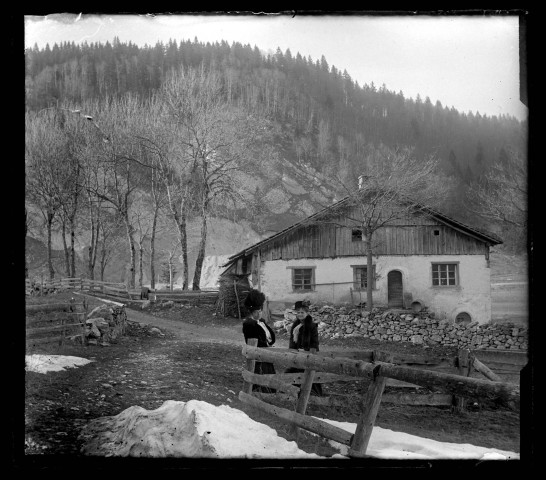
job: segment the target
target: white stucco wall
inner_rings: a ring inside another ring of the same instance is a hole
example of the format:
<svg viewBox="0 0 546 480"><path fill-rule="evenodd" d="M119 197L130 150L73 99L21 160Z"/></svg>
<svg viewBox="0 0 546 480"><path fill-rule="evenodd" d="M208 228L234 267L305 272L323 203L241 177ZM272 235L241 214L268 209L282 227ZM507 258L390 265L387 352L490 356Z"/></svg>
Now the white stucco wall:
<svg viewBox="0 0 546 480"><path fill-rule="evenodd" d="M410 308L409 298L422 301L439 318L447 318L453 321L457 314L464 311L470 314L473 322L488 323L491 318L491 299L490 272L484 255L440 255L436 256L389 256L373 257L377 275L376 288L373 293L374 305L387 306L387 274L392 270L398 270L402 273L404 297L407 303L405 307ZM351 302L350 289L353 285L353 270L350 265L366 265L366 257L341 257L334 259L313 259L279 260L263 262L261 270L261 281L262 291L273 301L293 302L307 298L312 302L322 301L337 303ZM432 287L432 262L459 263L459 286ZM315 267L315 281L317 285L315 292L292 292L292 270L286 267ZM360 301L359 294L355 292L353 297L355 304ZM362 301L366 301L366 292L362 292Z"/></svg>

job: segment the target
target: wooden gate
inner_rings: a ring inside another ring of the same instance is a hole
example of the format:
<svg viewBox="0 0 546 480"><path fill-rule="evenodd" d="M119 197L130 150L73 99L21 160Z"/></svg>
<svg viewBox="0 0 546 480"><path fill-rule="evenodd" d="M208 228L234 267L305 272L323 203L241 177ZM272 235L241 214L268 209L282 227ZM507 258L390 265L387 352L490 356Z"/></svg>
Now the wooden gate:
<svg viewBox="0 0 546 480"><path fill-rule="evenodd" d="M397 270L393 270L388 273L388 307L393 308L403 308L403 290L402 273Z"/></svg>

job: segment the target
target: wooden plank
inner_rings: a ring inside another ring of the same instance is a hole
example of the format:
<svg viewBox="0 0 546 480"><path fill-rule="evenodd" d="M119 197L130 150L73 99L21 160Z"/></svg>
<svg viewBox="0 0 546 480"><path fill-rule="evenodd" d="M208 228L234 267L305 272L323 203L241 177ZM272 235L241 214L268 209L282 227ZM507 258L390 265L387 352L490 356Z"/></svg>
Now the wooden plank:
<svg viewBox="0 0 546 480"><path fill-rule="evenodd" d="M270 362L286 367L291 367L321 371L346 375L353 375L359 377L371 377L380 365L374 365L368 362L343 358L329 358L307 353L277 353L269 348L259 348L243 345L242 354L248 359Z"/></svg>
<svg viewBox="0 0 546 480"><path fill-rule="evenodd" d="M316 371L314 378L313 383L322 383L345 382L355 382L364 380L360 377L356 377L347 375L340 375L331 373L319 372ZM301 373L291 373L275 374L274 376L278 378L278 380L285 383L298 384L302 385L304 374L302 371ZM261 376L267 376L266 374Z"/></svg>
<svg viewBox="0 0 546 480"><path fill-rule="evenodd" d="M457 359L458 375L465 377L469 375L470 353L468 349L459 349ZM454 411L461 412L465 409L466 401L465 397L460 395L455 395L453 399Z"/></svg>
<svg viewBox="0 0 546 480"><path fill-rule="evenodd" d="M26 305L26 313L42 312L46 312L59 311L69 312L70 309L70 304L66 303L59 303L57 304L52 304L30 305ZM74 304L74 306L83 306L83 302L78 304Z"/></svg>
<svg viewBox="0 0 546 480"><path fill-rule="evenodd" d="M526 351L516 350L484 349L482 350L474 350L473 352L475 357L485 364L491 367L495 364L506 364L524 366L528 363L528 355Z"/></svg>
<svg viewBox="0 0 546 480"><path fill-rule="evenodd" d="M51 326L41 327L35 327L26 330L27 332L27 336L46 332L48 331L59 330L63 328L76 327L74 326L81 327L83 323L72 323L70 324L63 324Z"/></svg>
<svg viewBox="0 0 546 480"><path fill-rule="evenodd" d="M48 337L43 338L31 339L27 339L26 344L28 346L33 346L47 343L51 343L56 342L61 343L61 339L59 335Z"/></svg>
<svg viewBox="0 0 546 480"><path fill-rule="evenodd" d="M452 404L453 396L448 394L418 394L396 393L384 393L382 397L382 403L391 403L403 405L441 406L451 406Z"/></svg>
<svg viewBox="0 0 546 480"><path fill-rule="evenodd" d="M297 401L296 406L296 412L302 415L305 415L315 373L315 370L311 369L306 369L304 373L303 380L300 391ZM297 425L293 425L291 432L297 443L299 435L299 429ZM314 347L310 353L314 355L316 352Z"/></svg>
<svg viewBox="0 0 546 480"><path fill-rule="evenodd" d="M346 350L348 351L342 350L344 351L322 351L316 352L316 355L320 357L335 358L356 359L364 361L371 362L373 357L373 351L361 350ZM296 350L283 347L274 347L275 352L288 353L294 354L298 352Z"/></svg>
<svg viewBox="0 0 546 480"><path fill-rule="evenodd" d="M313 395L311 395L308 400L308 404L312 405L327 406L347 406L347 398L343 395L339 395L340 398L332 396L321 397ZM294 402L294 397L288 394L284 393L269 393L253 391L252 394L254 396L265 401L277 400L279 401Z"/></svg>
<svg viewBox="0 0 546 480"><path fill-rule="evenodd" d="M473 360L473 365L475 370L481 373L487 378L490 380L498 382L502 381L501 377L500 377L479 360L475 357Z"/></svg>
<svg viewBox="0 0 546 480"><path fill-rule="evenodd" d="M353 435L345 430L312 417L307 416L276 406L268 404L253 396L239 391L239 398L242 402L269 414L286 423L303 428L320 436L335 441L344 445L350 445Z"/></svg>
<svg viewBox="0 0 546 480"><path fill-rule="evenodd" d="M247 357L246 366L246 370L250 373L254 373L256 360ZM249 394L252 392L252 383L250 382L244 381L243 386L243 392ZM256 347L258 340L259 339L253 338L249 338L248 340L248 344L252 347Z"/></svg>
<svg viewBox="0 0 546 480"><path fill-rule="evenodd" d="M428 370L423 370L386 363L378 362L380 369L380 374L384 376L431 388L436 387L446 393L474 398L484 398L492 400L498 400L506 406L519 408L520 398L519 386L517 385L499 382L492 382L488 380L484 380Z"/></svg>
<svg viewBox="0 0 546 480"><path fill-rule="evenodd" d="M361 456L365 455L373 429L375 421L380 404L386 381L386 377L375 375L374 376L368 387L362 403L362 410L349 451L349 456ZM374 354L374 360L388 362L392 360L391 356L382 352L376 351Z"/></svg>
<svg viewBox="0 0 546 480"><path fill-rule="evenodd" d="M242 375L244 380L249 383L272 388L287 393L294 398L298 395L300 389L284 382L276 378L275 379L276 375L262 375L243 370Z"/></svg>

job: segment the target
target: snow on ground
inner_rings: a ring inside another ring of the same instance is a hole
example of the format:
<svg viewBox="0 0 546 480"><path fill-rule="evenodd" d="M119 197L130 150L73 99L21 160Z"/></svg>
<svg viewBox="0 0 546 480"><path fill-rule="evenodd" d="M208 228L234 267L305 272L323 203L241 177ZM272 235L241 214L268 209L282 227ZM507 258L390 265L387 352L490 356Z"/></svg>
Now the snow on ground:
<svg viewBox="0 0 546 480"><path fill-rule="evenodd" d="M44 355L34 354L34 355L25 355L25 370L40 373L46 373L50 371L61 371L67 368L73 368L85 365L93 361L83 358L71 356L49 355Z"/></svg>
<svg viewBox="0 0 546 480"><path fill-rule="evenodd" d="M317 455L307 453L299 449L296 443L278 436L276 431L266 425L254 421L243 412L226 405L216 406L197 400L191 400L187 402L168 400L155 410L149 410L136 406L130 407L116 416L98 419L89 423L82 432L86 440L83 452L87 455L104 456L220 458L268 458L281 459L322 458Z"/></svg>
<svg viewBox="0 0 546 480"><path fill-rule="evenodd" d="M138 406L132 406L113 417L103 417L92 421L82 430L86 440L83 452L90 455L110 456L177 457L208 458L237 458L316 459L325 458L299 450L296 443L278 436L276 431L266 425L254 421L243 412L226 405L216 406L195 399L185 402L169 400L155 410L147 410ZM374 426L366 454L383 459L458 459L497 460L520 459L518 453L466 444L441 442ZM87 364L89 360L77 357L49 355L26 355L26 370L44 373ZM320 419L354 434L356 424L325 419ZM347 453L347 447L331 440L331 445L341 453L335 457L343 458Z"/></svg>
<svg viewBox="0 0 546 480"><path fill-rule="evenodd" d="M373 457L387 459L476 459L480 460L495 459L520 459L518 453L467 444L441 442L375 426L372 431L366 454ZM356 431L356 424L325 419L319 419L352 433ZM328 442L335 448L339 450L341 454L346 455L348 447L332 440Z"/></svg>

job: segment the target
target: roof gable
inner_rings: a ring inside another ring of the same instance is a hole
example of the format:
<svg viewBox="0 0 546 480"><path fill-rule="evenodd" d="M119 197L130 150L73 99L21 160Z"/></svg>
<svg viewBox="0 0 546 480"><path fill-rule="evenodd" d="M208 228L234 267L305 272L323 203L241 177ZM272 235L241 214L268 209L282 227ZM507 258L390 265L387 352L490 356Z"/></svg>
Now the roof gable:
<svg viewBox="0 0 546 480"><path fill-rule="evenodd" d="M234 259L248 255L257 249L270 242L279 239L301 227L309 225L328 214L335 212L342 214L344 209L349 207L350 196L348 196L328 207L324 208L302 220L252 245L229 257L229 261L225 266L229 265ZM502 243L501 239L490 233L465 224L433 208L418 204L415 204L415 210L433 218L447 226L487 244L496 245Z"/></svg>

